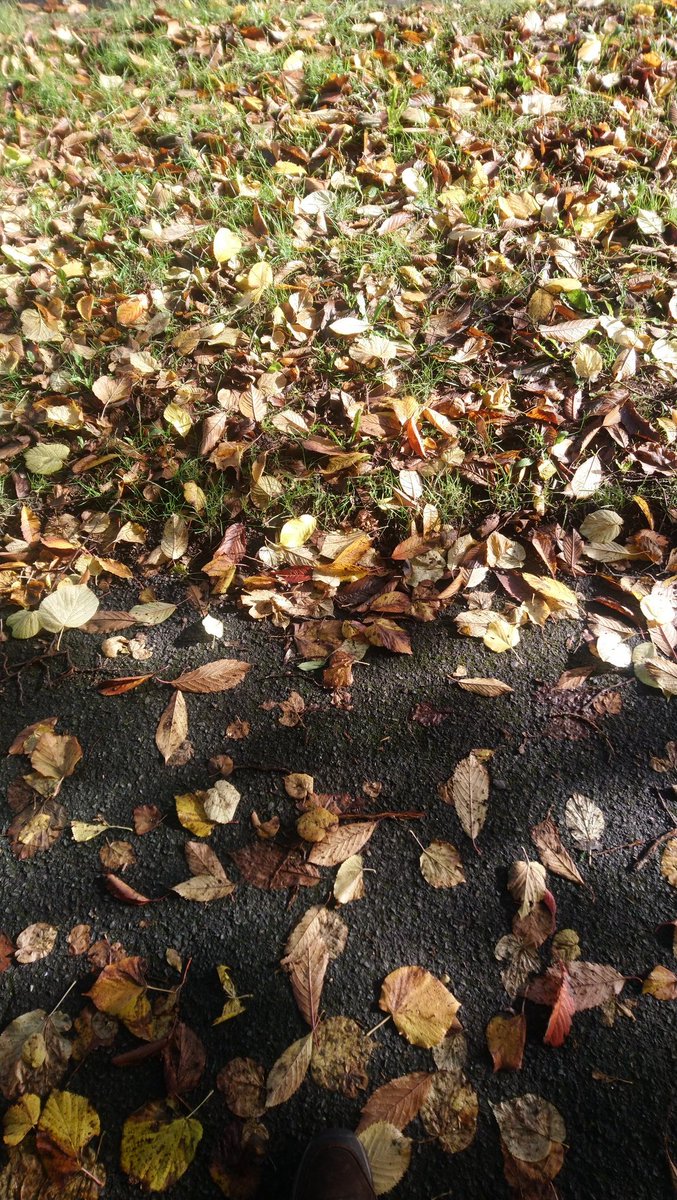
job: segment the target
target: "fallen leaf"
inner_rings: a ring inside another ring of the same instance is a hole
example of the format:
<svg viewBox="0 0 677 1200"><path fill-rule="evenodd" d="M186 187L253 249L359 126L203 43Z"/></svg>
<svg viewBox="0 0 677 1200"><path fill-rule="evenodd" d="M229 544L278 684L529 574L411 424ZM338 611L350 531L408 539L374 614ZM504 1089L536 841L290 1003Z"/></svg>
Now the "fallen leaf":
<svg viewBox="0 0 677 1200"><path fill-rule="evenodd" d="M580 848L588 852L599 847L601 837L605 827L605 820L602 811L593 801L579 793L574 793L566 805L565 816L567 827L573 839Z"/></svg>
<svg viewBox="0 0 677 1200"><path fill-rule="evenodd" d="M185 700L181 691L175 691L161 716L156 731L155 738L156 744L164 759L165 764L169 764L188 736L188 714Z"/></svg>
<svg viewBox="0 0 677 1200"><path fill-rule="evenodd" d="M526 1039L526 1019L523 1013L511 1015L497 1015L490 1020L486 1029L487 1046L492 1059L494 1072L501 1070L521 1070Z"/></svg>
<svg viewBox="0 0 677 1200"><path fill-rule="evenodd" d="M228 1107L234 1115L244 1120L261 1117L265 1111L265 1073L262 1066L251 1058L234 1058L223 1067L217 1077L217 1087L222 1094Z"/></svg>
<svg viewBox="0 0 677 1200"><path fill-rule="evenodd" d="M460 1003L437 978L419 966L406 966L397 969L389 974L383 982L378 1006L391 1015L400 1033L412 1044L428 1048L437 1045L454 1023Z"/></svg>
<svg viewBox="0 0 677 1200"><path fill-rule="evenodd" d="M316 1084L332 1092L339 1092L354 1099L360 1090L364 1090L368 1085L367 1065L375 1046L373 1040L367 1037L357 1023L350 1018L338 1016L325 1019L314 1028L311 1067L312 1078Z"/></svg>
<svg viewBox="0 0 677 1200"><path fill-rule="evenodd" d="M463 1076L454 1071L439 1070L433 1076L431 1085L421 1109L421 1119L426 1132L437 1139L442 1149L449 1154L455 1154L467 1148L475 1139L479 1109L478 1096Z"/></svg>
<svg viewBox="0 0 677 1200"><path fill-rule="evenodd" d="M53 950L59 933L55 927L43 922L36 922L25 929L16 937L15 959L18 963L25 964L36 962L48 956Z"/></svg>
<svg viewBox="0 0 677 1200"><path fill-rule="evenodd" d="M308 857L310 863L319 866L329 867L341 864L361 851L372 836L376 828L377 822L364 821L355 823L341 824L327 831L325 838L321 843L314 845Z"/></svg>
<svg viewBox="0 0 677 1200"><path fill-rule="evenodd" d="M542 862L547 869L568 880L581 886L585 886L584 880L573 860L562 844L557 827L549 817L531 830L531 838L537 849Z"/></svg>
<svg viewBox="0 0 677 1200"><path fill-rule="evenodd" d="M364 862L362 856L356 854L345 860L339 868L334 882L333 893L335 900L340 906L356 900L362 899L365 895L363 866Z"/></svg>
<svg viewBox="0 0 677 1200"><path fill-rule="evenodd" d="M243 681L251 667L250 663L227 659L218 659L185 673L171 681L171 685L183 692L208 694L232 689Z"/></svg>
<svg viewBox="0 0 677 1200"><path fill-rule="evenodd" d="M457 850L451 843L439 841L433 841L422 853L419 860L422 874L426 881L434 888L452 888L466 881L461 859Z"/></svg>
<svg viewBox="0 0 677 1200"><path fill-rule="evenodd" d="M532 1093L491 1105L499 1127L501 1137L511 1155L524 1162L538 1162L548 1155L553 1143L564 1143L566 1138L566 1128L560 1113L551 1103Z"/></svg>
<svg viewBox="0 0 677 1200"><path fill-rule="evenodd" d="M475 842L484 825L488 810L489 788L490 784L488 770L472 751L467 757L459 762L450 781L445 785L441 795L445 802L453 804L465 833Z"/></svg>
<svg viewBox="0 0 677 1200"><path fill-rule="evenodd" d="M372 1123L358 1135L368 1159L372 1177L372 1184L375 1194L379 1196L392 1190L400 1181L410 1165L412 1143L410 1139L404 1136L395 1126L383 1121Z"/></svg>
<svg viewBox="0 0 677 1200"><path fill-rule="evenodd" d="M466 677L455 681L461 689L481 696L493 698L499 696L512 693L513 689L510 685L502 681L492 677L486 678L474 678Z"/></svg>
<svg viewBox="0 0 677 1200"><path fill-rule="evenodd" d="M172 1186L182 1177L192 1162L203 1133L201 1123L192 1117L178 1117L161 1101L151 1101L127 1118L123 1126L120 1153L121 1167L132 1183L141 1185L147 1191L163 1191Z"/></svg>
<svg viewBox="0 0 677 1200"><path fill-rule="evenodd" d="M313 1033L311 1032L290 1045L277 1060L268 1075L266 1086L266 1108L274 1107L287 1101L300 1087L309 1069L313 1046Z"/></svg>
<svg viewBox="0 0 677 1200"><path fill-rule="evenodd" d="M677 999L677 975L666 967L659 965L652 970L643 982L642 993L653 996L655 999L665 1001Z"/></svg>
<svg viewBox="0 0 677 1200"><path fill-rule="evenodd" d="M526 917L534 907L544 896L546 889L546 872L542 865L533 861L518 860L511 865L508 881L508 888L516 903L520 904L519 913L520 918Z"/></svg>
<svg viewBox="0 0 677 1200"><path fill-rule="evenodd" d="M358 1134L370 1125L380 1122L384 1122L394 1126L401 1131L417 1116L428 1093L434 1076L428 1072L418 1071L392 1080L375 1091L362 1109L360 1120L357 1130Z"/></svg>

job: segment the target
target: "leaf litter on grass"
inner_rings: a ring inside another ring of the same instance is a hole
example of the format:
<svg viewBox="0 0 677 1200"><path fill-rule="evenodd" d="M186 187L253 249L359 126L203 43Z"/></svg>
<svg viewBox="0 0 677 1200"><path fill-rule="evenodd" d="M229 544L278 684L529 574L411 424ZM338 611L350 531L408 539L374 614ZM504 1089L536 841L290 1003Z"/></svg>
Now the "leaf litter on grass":
<svg viewBox="0 0 677 1200"><path fill-rule="evenodd" d="M350 711L352 678L368 652L412 653L410 625L452 613L456 630L509 662L526 626L579 620L584 661L564 674L548 698L568 735L620 709L621 693L586 688L596 672L677 694L675 595L677 304L670 254L675 229L667 193L673 170L669 5L509 13L490 28L461 29L438 10L367 12L334 32L334 12L282 13L271 3L269 19L249 26L243 13L156 12L154 21L117 26L121 75L102 68L102 15L0 35L14 77L2 128L4 298L0 367L8 386L0 406L1 593L9 636L67 656L71 629L102 640L100 692L112 702L140 686L164 700L154 735L169 772L189 763L192 695L217 695L242 685L252 664L221 656L223 597L281 629L303 672L318 672L334 706ZM333 1013L329 968L343 950L381 824L353 801L319 793L305 772L286 775L287 806L236 839L240 792L228 779L238 762L215 753L212 778L175 800L190 876L151 898L112 872L135 866L131 841L104 847L105 887L119 904L237 903L243 885L316 901L291 927L282 960L299 1013L299 1035L266 1064L243 1058L213 1065L232 1120L222 1121L209 1172L224 1195L253 1196L267 1151L266 1110L313 1086L354 1097L370 1088L371 1014ZM170 947L165 965L180 973L169 986L153 965L78 924L66 942L97 974L74 1021L59 1007L14 1015L0 1035L0 1089L8 1102L1 1190L98 1197L106 1177L90 1146L100 1121L86 1097L60 1090L70 1063L113 1043L120 1023L139 1044L116 1055L120 1068L158 1056L166 1088L125 1119L119 1155L123 1172L148 1191L165 1191L190 1168L204 1132L197 1114L206 1059L199 1035L180 1018L191 965ZM578 932L559 928L547 872L589 891L574 854L583 851L591 877L606 829L603 809L577 792L530 830L540 861L515 860L507 880L517 911L495 951L511 1010L490 1019L486 1039L495 1070L520 1071L538 1008L550 1010L543 1041L556 1052L583 1010L632 1017L631 976L582 957ZM416 1145L403 1131L415 1119L447 1154L460 1153L474 1140L480 1100L465 1072L465 1043L450 982L414 962L389 970L378 1003L402 1037L431 1056L426 1068L380 1083L363 1102L359 1133L381 1195L399 1184ZM79 741L48 718L18 734L9 751L31 763L9 786L9 849L22 861L53 849L68 825L80 846L113 828L101 814L70 822L67 782L84 756ZM568 1145L563 1117L547 1098L529 1093L494 1105L508 1184L516 1196L552 1194ZM167 578L184 591L194 622L184 636L209 645L210 660L167 679L159 662L146 675L117 675L117 657L152 658L144 633L172 617L177 606L158 598ZM470 750L438 790L478 853L498 804L487 765L493 750ZM439 836L420 845L421 890L474 884L468 854ZM54 951L62 930L38 920L1 938L2 971L22 972ZM285 730L302 732L315 710L293 686L286 697L262 702ZM512 684L458 669L448 688L505 706ZM675 1000L675 972L650 958L643 972L646 1004ZM213 1023L246 1019L247 1007L228 966L214 962L225 1003ZM156 843L166 814L137 803L125 828ZM139 602L122 611L99 604L116 580L140 582ZM661 887L677 885L676 837L659 837ZM44 78L78 80L56 125ZM156 111L144 82L160 60L173 92ZM415 720L433 726L449 714L420 701ZM454 984L466 1007L476 1002L461 977ZM219 82L206 103L199 73ZM652 768L666 774L674 765L670 750ZM397 86L397 120L387 109Z"/></svg>

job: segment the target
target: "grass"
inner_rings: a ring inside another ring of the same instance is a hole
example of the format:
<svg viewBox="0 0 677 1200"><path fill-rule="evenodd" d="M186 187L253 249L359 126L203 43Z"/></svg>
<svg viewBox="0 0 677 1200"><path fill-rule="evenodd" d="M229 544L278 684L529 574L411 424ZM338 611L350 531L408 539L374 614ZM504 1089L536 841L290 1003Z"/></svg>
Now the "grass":
<svg viewBox="0 0 677 1200"><path fill-rule="evenodd" d="M625 229L645 209L677 222L677 194L656 187L652 176L669 113L637 104L626 87L627 121L614 106L619 90L602 86L576 56L576 36L604 24L596 15L540 41L514 35L528 3L455 4L374 20L367 2L313 6L327 24L301 30L300 12L276 0L236 6L212 0L169 0L164 18L149 0L135 0L58 21L0 9L0 42L15 93L4 114L0 150L0 204L22 206L18 246L45 245L64 262L82 261L85 273L40 274L33 291L22 275L20 303L61 305L67 340L46 369L32 348L18 364L5 402L18 418L48 389L49 372L86 411L83 429L40 431L69 440L74 453L118 454L91 471L59 481L74 509L99 505L117 517L157 525L179 511L201 536L220 532L241 506L249 522L261 526L307 510L328 528L350 523L357 508L369 509L380 523L404 528L413 513L397 500L399 472L414 464L423 482L423 497L446 523L469 524L490 512L574 518L559 476L543 484L539 470L552 453L551 427L525 417L540 402L512 376L518 353L547 359L562 397L578 388L572 353L530 326L523 310L546 275L577 275L581 288L557 298L571 316L615 316L639 334L664 319L671 272L659 242L650 240L639 263L624 252L638 231ZM237 407L225 440L247 442L240 476L216 470L199 449L201 420L217 410L217 392L243 394L273 374L284 381L261 419L248 426ZM620 3L615 32L602 28L603 67L629 71L649 31L657 47L668 49L677 19L666 9L646 29L632 4ZM382 414L391 395L438 409L457 430L451 454L435 423L420 415L417 427L429 450L419 457L407 436L363 434L363 417ZM367 315L371 332L415 353L363 367L351 355L351 345L326 332L337 310ZM293 429L282 434L273 419L284 404L306 417L310 435L370 457L334 478ZM649 481L618 451L608 491L592 502L626 506L633 489L669 508L674 486L663 478ZM563 200L546 222L508 221L500 202L523 193ZM172 343L184 330L219 321L240 331L237 347L202 343L186 354ZM130 406L102 411L91 399L93 383L106 372L130 374ZM251 501L251 471L261 458L285 485L279 498L263 514ZM665 412L647 354L630 385L648 421ZM239 263L216 266L209 250L214 232L225 225L244 240ZM600 381L585 397L612 386L620 345L600 329L591 340L603 359ZM520 98L542 88L566 104L538 125L520 110ZM115 322L119 304L134 295L147 297L151 332ZM175 437L163 414L180 387L194 424L186 438ZM241 302L248 270L264 258L276 279L248 304ZM457 334L436 342L434 319L441 309L468 311ZM511 420L491 414L492 392L509 382ZM615 154L589 155L621 122L625 140ZM314 187L328 186L321 225L304 206ZM32 476L33 499L49 513L53 483ZM205 492L204 511L193 511L182 490L190 480ZM610 227L586 234L586 225L606 206L614 215ZM303 48L303 66L287 79L283 64ZM585 421L562 424L556 437L579 437ZM57 156L66 127L74 139L70 159ZM383 232L386 217L405 211L403 226ZM15 507L8 479L0 475L5 509ZM94 302L91 318L79 316L78 303L89 294ZM476 335L487 340L477 357L471 346ZM407 171L420 182L403 192ZM653 282L637 288L638 270ZM181 35L166 35L169 19Z"/></svg>

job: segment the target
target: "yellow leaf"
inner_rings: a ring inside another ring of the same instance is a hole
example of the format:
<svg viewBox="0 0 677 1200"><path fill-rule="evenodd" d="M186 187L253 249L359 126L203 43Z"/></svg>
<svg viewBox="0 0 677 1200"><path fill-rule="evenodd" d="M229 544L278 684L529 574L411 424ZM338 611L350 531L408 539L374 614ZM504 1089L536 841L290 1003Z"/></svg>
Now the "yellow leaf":
<svg viewBox="0 0 677 1200"><path fill-rule="evenodd" d="M203 1132L200 1122L190 1117L173 1118L171 1112L162 1101L153 1101L144 1106L126 1120L123 1128L121 1148L121 1168L130 1179L141 1184L147 1191L160 1192L174 1185L184 1174L194 1157Z"/></svg>
<svg viewBox="0 0 677 1200"><path fill-rule="evenodd" d="M175 796L177 816L181 824L197 837L209 837L214 828L215 823L207 819L204 807L205 792L195 792Z"/></svg>
<svg viewBox="0 0 677 1200"><path fill-rule="evenodd" d="M317 521L315 517L309 514L305 514L299 517L291 519L285 522L281 529L279 539L280 545L287 549L297 549L304 545L313 534L317 526Z"/></svg>
<svg viewBox="0 0 677 1200"><path fill-rule="evenodd" d="M165 407L163 414L164 418L176 431L181 437L185 437L192 427L192 419L186 408L178 404L172 402Z"/></svg>
<svg viewBox="0 0 677 1200"><path fill-rule="evenodd" d="M4 1115L3 1122L4 1129L3 1140L6 1146L15 1146L19 1144L36 1124L40 1113L41 1102L39 1097L32 1093L27 1093L20 1098L17 1104L11 1106Z"/></svg>
<svg viewBox="0 0 677 1200"><path fill-rule="evenodd" d="M460 1004L441 982L429 972L418 966L400 967L389 974L383 982L379 1003L380 1009L390 1013L400 1033L412 1044L429 1049L440 1042L454 1022Z"/></svg>
<svg viewBox="0 0 677 1200"><path fill-rule="evenodd" d="M202 488L194 481L191 480L184 483L183 488L184 498L198 513L202 513L205 509L207 503L205 494Z"/></svg>
<svg viewBox="0 0 677 1200"><path fill-rule="evenodd" d="M218 263L224 262L236 257L242 248L242 241L236 233L227 228L220 228L214 236L212 249L214 257Z"/></svg>
<svg viewBox="0 0 677 1200"><path fill-rule="evenodd" d="M256 263L251 267L246 277L246 290L253 293L259 298L267 288L271 286L273 282L273 272L270 264L264 260Z"/></svg>
<svg viewBox="0 0 677 1200"><path fill-rule="evenodd" d="M100 1122L98 1114L86 1098L73 1092L53 1090L50 1094L38 1122L38 1129L67 1156L76 1159L88 1142L100 1133Z"/></svg>
<svg viewBox="0 0 677 1200"><path fill-rule="evenodd" d="M69 445L43 442L24 451L24 459L28 470L36 474L51 475L61 470L70 453Z"/></svg>
<svg viewBox="0 0 677 1200"><path fill-rule="evenodd" d="M569 587L557 580L549 577L543 578L524 572L522 577L525 583L546 600L550 608L555 611L559 611L569 617L574 618L579 615L577 598L575 594Z"/></svg>
<svg viewBox="0 0 677 1200"><path fill-rule="evenodd" d="M409 1166L411 1155L412 1142L396 1127L384 1121L379 1121L370 1125L359 1134L359 1139L368 1158L372 1176L374 1193L379 1196L393 1189L402 1178Z"/></svg>

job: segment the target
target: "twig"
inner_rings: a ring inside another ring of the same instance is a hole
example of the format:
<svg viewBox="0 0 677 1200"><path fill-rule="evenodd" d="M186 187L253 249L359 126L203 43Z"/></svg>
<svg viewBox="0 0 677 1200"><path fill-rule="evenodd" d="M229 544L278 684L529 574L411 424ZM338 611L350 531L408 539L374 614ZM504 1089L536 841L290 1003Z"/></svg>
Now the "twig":
<svg viewBox="0 0 677 1200"><path fill-rule="evenodd" d="M677 836L677 828L673 828L653 839L642 853L638 857L629 869L633 871L638 871L642 869L653 855L661 843L673 837Z"/></svg>
<svg viewBox="0 0 677 1200"><path fill-rule="evenodd" d="M347 812L339 814L339 819L364 820L399 819L419 819L424 818L427 814L421 811L386 811L381 813Z"/></svg>

